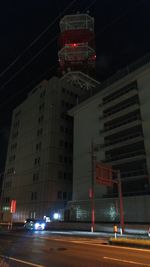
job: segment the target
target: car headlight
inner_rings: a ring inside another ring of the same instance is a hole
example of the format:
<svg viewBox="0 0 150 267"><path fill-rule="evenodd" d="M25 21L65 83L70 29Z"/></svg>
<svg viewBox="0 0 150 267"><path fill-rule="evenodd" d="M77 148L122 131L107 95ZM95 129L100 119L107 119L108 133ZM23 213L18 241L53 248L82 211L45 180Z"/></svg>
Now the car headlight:
<svg viewBox="0 0 150 267"><path fill-rule="evenodd" d="M35 223L35 227L34 225L35 230L41 229L44 230L45 228L45 223Z"/></svg>
<svg viewBox="0 0 150 267"><path fill-rule="evenodd" d="M45 223L42 223L41 226L44 231L45 228Z"/></svg>
<svg viewBox="0 0 150 267"><path fill-rule="evenodd" d="M35 229L38 229L40 225L39 223L35 223Z"/></svg>

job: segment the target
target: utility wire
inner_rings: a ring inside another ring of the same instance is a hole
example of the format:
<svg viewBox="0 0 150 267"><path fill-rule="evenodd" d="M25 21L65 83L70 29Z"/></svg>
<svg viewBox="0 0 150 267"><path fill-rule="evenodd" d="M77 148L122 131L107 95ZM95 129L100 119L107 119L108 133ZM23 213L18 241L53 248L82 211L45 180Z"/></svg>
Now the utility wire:
<svg viewBox="0 0 150 267"><path fill-rule="evenodd" d="M11 77L11 78L6 81L0 88L0 90L2 89L11 81L20 73L38 57L44 50L54 42L57 38L57 36L55 37L49 42L41 49L25 64L18 70L20 71L18 71L12 76Z"/></svg>
<svg viewBox="0 0 150 267"><path fill-rule="evenodd" d="M28 88L28 89L32 87L32 89L35 85L35 84L39 83L39 80L51 71L58 65L56 64L54 65L50 68L45 70L44 73L43 73L39 76L38 77L38 78L33 81L33 80L30 82L25 86L15 93L15 95L12 94L7 100L2 102L1 104L0 102L0 110L4 108L3 107L11 101L13 101L13 99L17 97L25 92L26 92L27 88Z"/></svg>
<svg viewBox="0 0 150 267"><path fill-rule="evenodd" d="M69 4L68 4L66 8L61 12L59 14L50 24L50 25L47 26L33 41L26 47L20 55L16 57L14 61L9 64L0 74L0 78L13 66L14 66L28 50L35 45L38 40L49 30L66 11L78 0L74 0Z"/></svg>

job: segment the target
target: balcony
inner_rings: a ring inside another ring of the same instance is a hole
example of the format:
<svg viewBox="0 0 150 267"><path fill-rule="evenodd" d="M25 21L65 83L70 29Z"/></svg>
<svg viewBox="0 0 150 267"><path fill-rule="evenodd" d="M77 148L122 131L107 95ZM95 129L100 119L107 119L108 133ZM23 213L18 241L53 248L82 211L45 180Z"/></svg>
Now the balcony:
<svg viewBox="0 0 150 267"><path fill-rule="evenodd" d="M136 151L130 152L118 155L115 155L111 157L111 155L106 157L106 158L105 162L110 164L113 165L125 163L137 160L144 159L146 158L145 151L143 150L138 150Z"/></svg>
<svg viewBox="0 0 150 267"><path fill-rule="evenodd" d="M105 130L106 129L102 129L98 132L101 134L103 134L103 136L106 136L114 134L124 130L126 130L133 127L141 125L142 123L140 119L136 119L138 120L126 122L126 125L124 122L120 122L120 125L119 123L117 127L116 127Z"/></svg>
<svg viewBox="0 0 150 267"><path fill-rule="evenodd" d="M108 146L106 145L111 145L119 143L127 140L136 138L137 137L143 137L142 133L141 132L136 130L135 132L134 130L134 132L127 135L127 134L123 136L120 136L119 134L114 137L116 138L105 140L105 145Z"/></svg>
<svg viewBox="0 0 150 267"><path fill-rule="evenodd" d="M146 170L144 169L138 169L140 170L135 170L123 172L121 174L121 179L126 181L137 180L142 178L146 178L148 175Z"/></svg>
<svg viewBox="0 0 150 267"><path fill-rule="evenodd" d="M103 116L105 115L100 115L99 118L100 122L102 120L103 122L107 122L115 119L122 116L126 115L131 112L135 111L140 108L140 104L135 103L135 104L132 105L132 106L124 108L121 110L117 110L119 111L111 114L110 114Z"/></svg>
<svg viewBox="0 0 150 267"><path fill-rule="evenodd" d="M112 149L118 148L128 145L136 143L144 140L143 136L139 136L134 138L129 138L121 142L119 142L112 144L108 145L110 144L104 145L106 144L103 144L102 148L103 146L103 151L108 151Z"/></svg>
<svg viewBox="0 0 150 267"><path fill-rule="evenodd" d="M137 89L132 89L132 90L121 95L117 97L118 96L114 97L114 100L112 97L112 100L108 102L105 104L106 103L102 103L98 106L104 108L106 108L104 109L111 107L111 106L119 104L122 100L126 100L129 99L134 96L138 95L138 93Z"/></svg>

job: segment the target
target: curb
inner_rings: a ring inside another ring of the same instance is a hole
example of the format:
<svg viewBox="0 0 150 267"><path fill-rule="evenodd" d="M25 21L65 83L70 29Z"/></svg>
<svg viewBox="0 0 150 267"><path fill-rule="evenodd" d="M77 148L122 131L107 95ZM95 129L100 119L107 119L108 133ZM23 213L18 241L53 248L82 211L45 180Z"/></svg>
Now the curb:
<svg viewBox="0 0 150 267"><path fill-rule="evenodd" d="M150 244L140 244L140 242L138 243L134 242L133 240L128 242L123 240L121 241L120 239L119 241L115 240L109 240L109 243L110 245L121 246L129 247L140 248L150 249Z"/></svg>

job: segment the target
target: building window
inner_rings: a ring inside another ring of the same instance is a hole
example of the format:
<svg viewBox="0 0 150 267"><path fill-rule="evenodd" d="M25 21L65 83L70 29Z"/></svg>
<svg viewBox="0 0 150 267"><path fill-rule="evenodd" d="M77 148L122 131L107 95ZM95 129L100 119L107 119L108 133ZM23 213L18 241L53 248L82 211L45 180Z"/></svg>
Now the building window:
<svg viewBox="0 0 150 267"><path fill-rule="evenodd" d="M62 140L61 139L59 143L61 148L62 147L64 146L64 141Z"/></svg>
<svg viewBox="0 0 150 267"><path fill-rule="evenodd" d="M37 192L31 192L31 200L37 200Z"/></svg>
<svg viewBox="0 0 150 267"><path fill-rule="evenodd" d="M12 181L7 181L5 184L5 188L8 188L6 189L11 188L12 184Z"/></svg>
<svg viewBox="0 0 150 267"><path fill-rule="evenodd" d="M16 151L17 145L17 143L15 143L11 145L10 148L10 149L12 153L15 149Z"/></svg>
<svg viewBox="0 0 150 267"><path fill-rule="evenodd" d="M34 163L35 167L36 166L40 164L40 157L36 157L38 158L35 158Z"/></svg>
<svg viewBox="0 0 150 267"><path fill-rule="evenodd" d="M65 105L65 101L63 100L62 99L61 103L64 108Z"/></svg>
<svg viewBox="0 0 150 267"><path fill-rule="evenodd" d="M11 175L16 173L15 172L14 168L11 168L7 170L7 175Z"/></svg>
<svg viewBox="0 0 150 267"><path fill-rule="evenodd" d="M39 173L34 173L33 176L33 182L37 182L39 179Z"/></svg>
<svg viewBox="0 0 150 267"><path fill-rule="evenodd" d="M65 148L69 147L68 146L68 143L66 141L65 143Z"/></svg>
<svg viewBox="0 0 150 267"><path fill-rule="evenodd" d="M44 101L39 107L39 111L43 111L45 106Z"/></svg>
<svg viewBox="0 0 150 267"><path fill-rule="evenodd" d="M58 191L57 194L57 199L62 199L62 191Z"/></svg>
<svg viewBox="0 0 150 267"><path fill-rule="evenodd" d="M4 200L5 203L10 203L10 197L5 197Z"/></svg>
<svg viewBox="0 0 150 267"><path fill-rule="evenodd" d="M43 145L40 143L42 142L36 144L36 152L41 151L41 146Z"/></svg>
<svg viewBox="0 0 150 267"><path fill-rule="evenodd" d="M43 98L45 95L46 91L45 90L40 93L40 98Z"/></svg>
<svg viewBox="0 0 150 267"><path fill-rule="evenodd" d="M16 157L17 156L13 155L9 157L9 162L13 162L15 159Z"/></svg>
<svg viewBox="0 0 150 267"><path fill-rule="evenodd" d="M66 200L67 198L67 192L63 192L63 200Z"/></svg>
<svg viewBox="0 0 150 267"><path fill-rule="evenodd" d="M38 119L38 123L42 123L43 122L44 116L42 114Z"/></svg>
<svg viewBox="0 0 150 267"><path fill-rule="evenodd" d="M14 130L15 129L19 127L19 122L20 124L19 120L17 121L15 121L13 125Z"/></svg>
<svg viewBox="0 0 150 267"><path fill-rule="evenodd" d="M63 173L64 172L60 171L58 173L58 179L62 179L63 177Z"/></svg>
<svg viewBox="0 0 150 267"><path fill-rule="evenodd" d="M59 131L64 132L64 128L61 124L60 129L61 130Z"/></svg>
<svg viewBox="0 0 150 267"><path fill-rule="evenodd" d="M18 134L18 131L14 132L12 134L12 139L13 139L17 138Z"/></svg>
<svg viewBox="0 0 150 267"><path fill-rule="evenodd" d="M69 163L72 163L72 157L69 158Z"/></svg>
<svg viewBox="0 0 150 267"><path fill-rule="evenodd" d="M59 162L63 162L63 158L62 155L59 155Z"/></svg>
<svg viewBox="0 0 150 267"><path fill-rule="evenodd" d="M43 132L43 128L41 128L37 130L37 136L42 136Z"/></svg>

